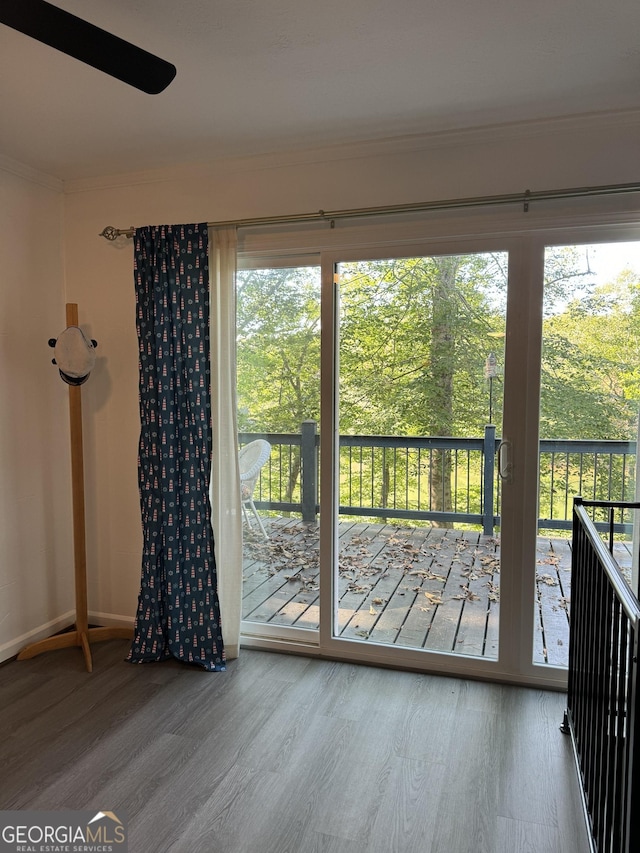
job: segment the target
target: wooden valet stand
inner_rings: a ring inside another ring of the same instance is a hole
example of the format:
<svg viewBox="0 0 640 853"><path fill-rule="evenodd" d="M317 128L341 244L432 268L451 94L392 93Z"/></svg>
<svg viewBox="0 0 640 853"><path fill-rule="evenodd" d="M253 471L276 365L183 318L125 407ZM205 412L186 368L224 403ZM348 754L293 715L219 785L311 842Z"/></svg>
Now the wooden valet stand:
<svg viewBox="0 0 640 853"><path fill-rule="evenodd" d="M33 643L22 649L18 655L18 660L28 659L47 651L75 646L80 647L83 651L87 672L93 671L90 643L112 639L132 639L133 629L113 627L89 627L86 567L85 517L82 420L81 385L69 385L69 398L73 519L76 617L73 629ZM78 327L78 304L68 303L66 307L66 317L67 327Z"/></svg>

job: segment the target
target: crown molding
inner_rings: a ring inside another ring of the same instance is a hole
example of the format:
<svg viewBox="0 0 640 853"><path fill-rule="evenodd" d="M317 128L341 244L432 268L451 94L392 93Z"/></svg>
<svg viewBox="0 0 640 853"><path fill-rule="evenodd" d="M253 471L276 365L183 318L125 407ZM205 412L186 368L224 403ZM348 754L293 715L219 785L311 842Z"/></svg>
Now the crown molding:
<svg viewBox="0 0 640 853"><path fill-rule="evenodd" d="M55 177L39 171L29 166L0 153L0 170L18 177L24 180L55 191L60 192L64 192L64 185L63 181Z"/></svg>
<svg viewBox="0 0 640 853"><path fill-rule="evenodd" d="M221 157L207 162L185 163L156 169L64 181L64 192L70 194L96 190L210 177L345 160L371 158L382 156L399 156L410 152L484 144L526 138L613 130L617 128L640 128L640 109L632 109L573 115L542 119L407 134L399 136L339 143L325 146L275 151L270 153L232 157Z"/></svg>

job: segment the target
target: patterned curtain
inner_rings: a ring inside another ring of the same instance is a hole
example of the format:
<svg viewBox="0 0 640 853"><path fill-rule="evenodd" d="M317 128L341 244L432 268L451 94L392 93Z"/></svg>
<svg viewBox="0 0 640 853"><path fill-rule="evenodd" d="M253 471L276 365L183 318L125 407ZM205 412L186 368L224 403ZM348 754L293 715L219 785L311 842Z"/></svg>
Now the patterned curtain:
<svg viewBox="0 0 640 853"><path fill-rule="evenodd" d="M143 531L142 577L133 642L127 660L134 662L156 661L171 657L215 671L225 670L209 493L212 449L207 225L153 226L135 230L136 321L139 345L140 410L139 481Z"/></svg>

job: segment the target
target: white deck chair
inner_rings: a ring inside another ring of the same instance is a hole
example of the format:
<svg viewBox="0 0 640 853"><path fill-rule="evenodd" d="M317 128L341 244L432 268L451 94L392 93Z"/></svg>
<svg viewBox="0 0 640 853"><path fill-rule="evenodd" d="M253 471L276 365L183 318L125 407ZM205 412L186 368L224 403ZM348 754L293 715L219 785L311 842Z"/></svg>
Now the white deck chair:
<svg viewBox="0 0 640 853"><path fill-rule="evenodd" d="M247 509L251 510L265 539L269 538L253 501L253 494L261 469L269 458L271 451L271 444L262 438L249 443L240 449L238 456L240 476L241 496L243 514L249 528L252 527Z"/></svg>

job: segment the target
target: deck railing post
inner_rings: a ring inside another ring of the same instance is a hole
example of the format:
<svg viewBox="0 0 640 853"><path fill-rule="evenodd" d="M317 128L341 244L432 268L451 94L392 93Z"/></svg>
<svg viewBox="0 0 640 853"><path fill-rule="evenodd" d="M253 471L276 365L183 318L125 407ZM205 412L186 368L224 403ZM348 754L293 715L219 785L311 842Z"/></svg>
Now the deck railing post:
<svg viewBox="0 0 640 853"><path fill-rule="evenodd" d="M484 432L483 463L483 535L493 535L494 525L494 505L495 437L496 429L495 425L486 425Z"/></svg>
<svg viewBox="0 0 640 853"><path fill-rule="evenodd" d="M304 420L301 425L301 502L302 520L306 522L316 522L317 489L317 462L316 431L317 423L313 420Z"/></svg>

